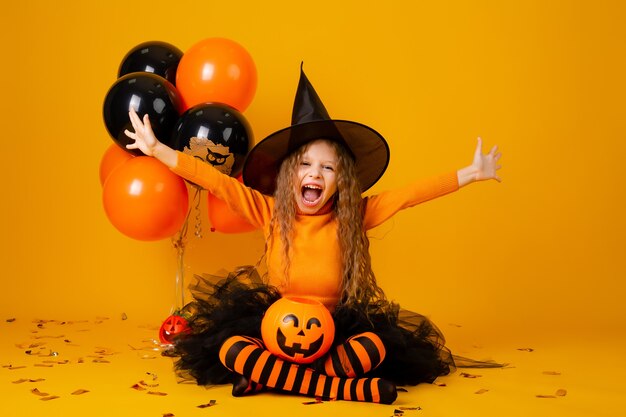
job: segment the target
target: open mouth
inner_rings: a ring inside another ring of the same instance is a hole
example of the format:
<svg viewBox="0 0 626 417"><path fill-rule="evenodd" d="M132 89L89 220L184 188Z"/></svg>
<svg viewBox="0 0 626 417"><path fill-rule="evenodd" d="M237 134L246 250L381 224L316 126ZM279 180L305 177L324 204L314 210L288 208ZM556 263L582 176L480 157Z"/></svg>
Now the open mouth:
<svg viewBox="0 0 626 417"><path fill-rule="evenodd" d="M303 186L301 190L303 203L308 206L314 206L318 204L322 197L322 191L323 191L322 187L315 185L309 184Z"/></svg>

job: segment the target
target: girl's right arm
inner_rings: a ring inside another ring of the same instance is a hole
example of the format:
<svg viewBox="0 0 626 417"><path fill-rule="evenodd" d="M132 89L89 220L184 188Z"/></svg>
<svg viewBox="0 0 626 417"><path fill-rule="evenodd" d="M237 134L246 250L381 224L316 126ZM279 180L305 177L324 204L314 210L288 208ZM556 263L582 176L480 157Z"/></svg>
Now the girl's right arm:
<svg viewBox="0 0 626 417"><path fill-rule="evenodd" d="M152 156L186 179L204 187L227 203L230 208L248 220L253 226L262 227L268 224L271 217L272 206L268 198L257 192L246 187L234 178L222 173L205 163L198 163L198 160L183 154L179 157L179 153L157 139L151 127L148 115L145 115L142 121L135 111L131 109L129 116L135 132L125 131L126 135L136 142L126 145L127 149L138 149L148 156Z"/></svg>
<svg viewBox="0 0 626 417"><path fill-rule="evenodd" d="M154 157L170 168L174 168L177 164L177 154L175 150L160 142L156 137L152 129L148 115L144 115L143 122L132 107L128 115L134 129L134 133L125 129L125 134L130 138L135 140L134 143L126 145L126 149L140 149L145 155Z"/></svg>

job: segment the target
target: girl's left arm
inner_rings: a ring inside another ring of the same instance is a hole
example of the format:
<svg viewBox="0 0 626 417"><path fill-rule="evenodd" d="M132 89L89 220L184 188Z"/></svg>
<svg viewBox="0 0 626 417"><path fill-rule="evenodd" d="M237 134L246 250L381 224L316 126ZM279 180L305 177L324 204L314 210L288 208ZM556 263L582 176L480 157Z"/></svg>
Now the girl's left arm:
<svg viewBox="0 0 626 417"><path fill-rule="evenodd" d="M501 179L496 172L500 169L498 162L501 156L496 145L485 155L482 151L482 141L479 137L472 163L464 168L431 178L419 180L399 189L389 190L365 199L364 226L368 229L378 226L399 211L450 193L473 182L494 179L500 183Z"/></svg>

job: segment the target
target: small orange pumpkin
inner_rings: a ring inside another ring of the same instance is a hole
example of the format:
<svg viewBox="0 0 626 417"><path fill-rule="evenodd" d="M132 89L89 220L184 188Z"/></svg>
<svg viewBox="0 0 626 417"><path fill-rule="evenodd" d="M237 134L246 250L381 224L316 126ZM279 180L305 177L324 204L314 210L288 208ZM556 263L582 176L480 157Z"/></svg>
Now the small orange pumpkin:
<svg viewBox="0 0 626 417"><path fill-rule="evenodd" d="M303 364L310 363L326 354L332 345L334 339L335 327L331 314L321 302L310 299L295 297L284 297L277 301L268 308L262 321L261 328L262 337L268 351L281 358L289 361Z"/></svg>
<svg viewBox="0 0 626 417"><path fill-rule="evenodd" d="M175 313L167 318L162 324L159 331L159 338L162 344L172 344L175 338L181 335L187 334L190 330L188 322L184 317L179 314Z"/></svg>

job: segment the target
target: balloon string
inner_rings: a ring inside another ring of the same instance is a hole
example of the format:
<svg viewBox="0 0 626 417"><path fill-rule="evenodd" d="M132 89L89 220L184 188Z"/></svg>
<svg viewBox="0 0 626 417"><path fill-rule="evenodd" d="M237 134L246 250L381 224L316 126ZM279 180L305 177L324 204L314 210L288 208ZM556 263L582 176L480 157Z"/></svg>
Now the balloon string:
<svg viewBox="0 0 626 417"><path fill-rule="evenodd" d="M194 196L195 206L195 228L194 235L198 238L202 238L202 232L201 215L200 202L201 188L197 186L196 192Z"/></svg>
<svg viewBox="0 0 626 417"><path fill-rule="evenodd" d="M182 227L178 234L174 237L172 237L172 243L177 252L177 269L175 283L175 304L172 313L181 310L185 305L184 263L184 257L186 246L186 238L188 230L189 219L192 208L191 206L188 211ZM196 215L195 236L201 237L201 227L200 223L201 219L199 212L199 207L201 188L196 186L195 187L195 193L193 199L195 203Z"/></svg>
<svg viewBox="0 0 626 417"><path fill-rule="evenodd" d="M184 245L177 247L177 262L176 285L176 298L175 311L179 311L183 308L185 304L184 287L184 258L185 246Z"/></svg>
<svg viewBox="0 0 626 417"><path fill-rule="evenodd" d="M185 236L186 237L188 222L188 214L180 231L177 236L172 238L172 243L177 253L177 267L175 281L175 301L172 313L180 310L185 305L184 298L184 254L186 246Z"/></svg>

